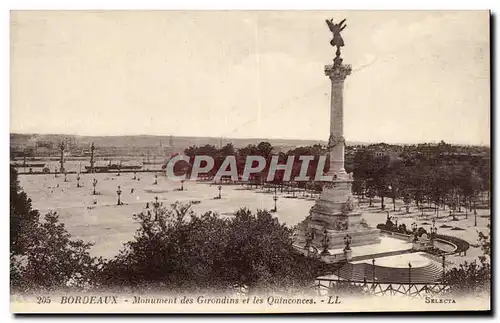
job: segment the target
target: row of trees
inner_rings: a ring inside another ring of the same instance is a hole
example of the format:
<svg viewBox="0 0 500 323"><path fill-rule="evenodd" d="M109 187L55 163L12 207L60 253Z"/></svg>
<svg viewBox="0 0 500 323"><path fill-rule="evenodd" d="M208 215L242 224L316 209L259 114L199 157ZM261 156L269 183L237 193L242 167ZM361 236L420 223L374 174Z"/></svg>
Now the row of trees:
<svg viewBox="0 0 500 323"><path fill-rule="evenodd" d="M199 147L193 146L187 148L184 152L190 159L190 164L193 164L195 156L209 156L213 158L215 162L214 167L209 172L202 174L213 178L227 156L236 156L238 174L241 176L248 156L260 156L265 158L266 162L266 166L262 171L251 178L252 181L258 182L262 182L266 180L268 175L271 158L275 155L273 153L274 147L268 142L261 142L257 145L250 144L243 148L237 149L230 143L219 149L211 145L207 145ZM318 165L320 156L328 154L326 148L320 145L312 145L314 146L300 147L290 150L286 153L281 152L277 154L279 164L286 164L287 160L289 156L295 156L291 177L292 181L299 175L302 164L298 156L312 156L315 158L310 161L307 174L311 179L314 179ZM273 183L283 183L284 170L278 170L275 174ZM190 165L184 165L180 162L176 164L178 170L186 168L189 174ZM306 182L298 182L297 187L306 187ZM328 160L326 160L324 171L328 172ZM206 165L202 163L202 167Z"/></svg>
<svg viewBox="0 0 500 323"><path fill-rule="evenodd" d="M395 207L395 199L403 199L406 204L413 202L419 207L425 204L434 206L436 213L442 208L447 206L454 210L461 211L462 207L473 209L484 191L490 193L490 169L489 160L483 156L453 157L456 152L467 148L442 143L436 146L423 145L401 146L394 145L380 146L356 146L355 153L346 155L346 170L354 174L353 193L363 198L369 198L371 206L373 197L380 197L382 210L386 207L385 198L391 198ZM258 181L266 180L269 169L269 162L275 150L269 142L262 142L257 145L250 145L236 150L230 143L219 149L214 146L209 145L198 147L192 146L185 150L185 154L191 158L191 165L196 155L207 155L213 157L215 161L215 166L206 176L213 177L227 156L236 156L237 160L238 174L242 174L247 156L262 156L268 161L265 169L251 180ZM316 186L305 182L295 182L295 178L299 175L302 164L298 157L306 155L315 157L309 165L307 174L312 180L316 173L320 156L327 155L328 151L326 147L318 145L303 147L298 147L283 153L278 153L280 164L285 164L288 156L295 156L291 178L292 184L303 188ZM283 177L284 171L277 171L273 183L283 183ZM328 171L329 164L327 158L324 171ZM435 150L433 154L427 153L431 147ZM383 148L385 153L377 154L378 150Z"/></svg>
<svg viewBox="0 0 500 323"><path fill-rule="evenodd" d="M354 155L353 171L354 175L353 192L362 198L369 197L371 206L371 199L376 196L380 197L382 210L385 208L385 198L392 198L394 206L395 199L402 199L407 204L413 201L417 206L432 205L436 212L447 206L451 209L460 211L462 206L471 209L475 208L479 197L484 190L489 192L490 180L489 161L482 159L472 162L453 163L443 162L438 159L431 162L419 162L411 158L391 158L387 156L378 156L366 151L359 151Z"/></svg>

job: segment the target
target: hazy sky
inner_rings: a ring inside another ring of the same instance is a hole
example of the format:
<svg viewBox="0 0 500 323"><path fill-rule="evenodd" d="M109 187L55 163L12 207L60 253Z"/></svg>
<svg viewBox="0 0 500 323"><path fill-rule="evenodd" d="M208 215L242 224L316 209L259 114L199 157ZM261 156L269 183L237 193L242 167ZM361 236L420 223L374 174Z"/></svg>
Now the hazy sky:
<svg viewBox="0 0 500 323"><path fill-rule="evenodd" d="M330 84L322 69L333 59L333 49L329 44L331 34L324 20L331 17L337 20L347 18L347 28L342 32L346 45L343 50L344 63L352 64L354 73L346 79L344 97L344 130L347 141L406 142L439 141L474 144L490 144L489 12L372 12L366 11L332 12L171 12L164 11L94 12L12 12L11 17L11 132L62 133L88 135L148 134L189 136L328 139Z"/></svg>

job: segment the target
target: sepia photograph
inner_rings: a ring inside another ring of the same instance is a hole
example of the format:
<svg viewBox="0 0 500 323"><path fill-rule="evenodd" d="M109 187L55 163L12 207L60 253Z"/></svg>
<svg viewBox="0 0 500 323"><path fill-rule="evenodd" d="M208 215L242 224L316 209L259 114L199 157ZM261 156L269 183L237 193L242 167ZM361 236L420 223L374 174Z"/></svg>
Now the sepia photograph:
<svg viewBox="0 0 500 323"><path fill-rule="evenodd" d="M490 25L492 20L490 11L325 11L14 10L10 11L10 309L12 313L334 313L490 311L492 287L491 234L491 88Z"/></svg>

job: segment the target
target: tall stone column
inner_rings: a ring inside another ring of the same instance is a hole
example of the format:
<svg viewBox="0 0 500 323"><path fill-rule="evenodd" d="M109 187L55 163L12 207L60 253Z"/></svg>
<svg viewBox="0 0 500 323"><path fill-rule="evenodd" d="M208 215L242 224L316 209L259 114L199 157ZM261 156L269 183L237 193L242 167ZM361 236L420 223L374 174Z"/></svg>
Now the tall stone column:
<svg viewBox="0 0 500 323"><path fill-rule="evenodd" d="M325 66L325 75L329 77L331 81L331 92L330 115L330 135L328 145L330 157L330 165L328 175L335 176L339 179L346 179L347 175L344 166L344 158L345 140L343 134L343 98L344 82L347 76L351 74L352 69L350 65L346 65L342 64L342 59L336 57L333 64Z"/></svg>

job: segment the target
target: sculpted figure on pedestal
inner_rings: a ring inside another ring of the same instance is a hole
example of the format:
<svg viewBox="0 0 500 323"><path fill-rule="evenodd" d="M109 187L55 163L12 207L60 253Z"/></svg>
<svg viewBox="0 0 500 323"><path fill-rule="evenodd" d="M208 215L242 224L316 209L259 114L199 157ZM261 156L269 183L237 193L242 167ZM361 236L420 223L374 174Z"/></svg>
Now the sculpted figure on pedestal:
<svg viewBox="0 0 500 323"><path fill-rule="evenodd" d="M336 146L340 143L344 144L345 142L345 140L343 136L337 136L332 133L331 134L329 138L328 147L331 148L335 147Z"/></svg>
<svg viewBox="0 0 500 323"><path fill-rule="evenodd" d="M333 229L337 231L344 231L348 229L348 223L347 219L338 219L340 220L336 220L333 225Z"/></svg>
<svg viewBox="0 0 500 323"><path fill-rule="evenodd" d="M354 203L351 197L348 197L347 201L344 203L341 210L343 215L346 215L354 210Z"/></svg>

